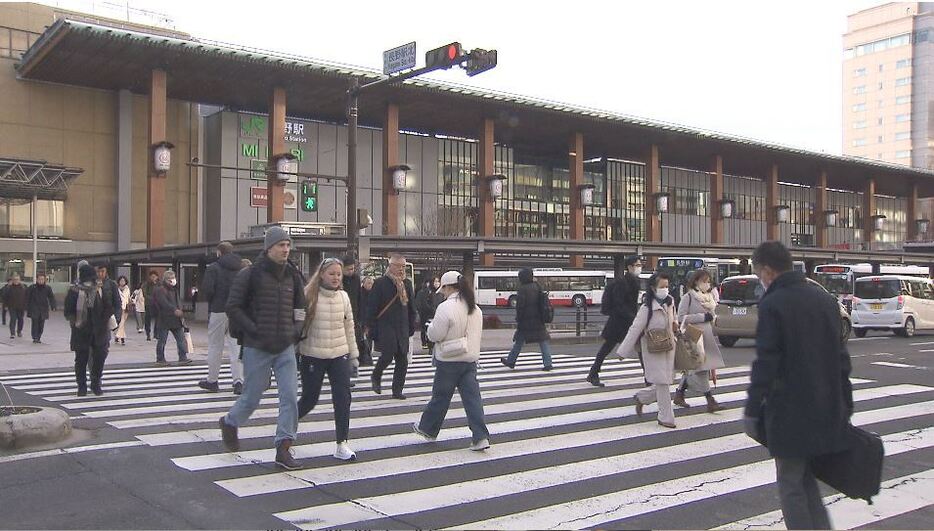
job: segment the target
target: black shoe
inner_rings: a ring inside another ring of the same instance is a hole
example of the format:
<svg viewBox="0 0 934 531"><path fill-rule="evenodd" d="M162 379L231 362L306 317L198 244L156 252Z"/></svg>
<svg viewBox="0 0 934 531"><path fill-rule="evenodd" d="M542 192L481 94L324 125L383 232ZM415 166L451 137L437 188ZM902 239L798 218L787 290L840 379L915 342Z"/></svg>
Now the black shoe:
<svg viewBox="0 0 934 531"><path fill-rule="evenodd" d="M10 339L15 339L15 335L12 335L11 333Z"/></svg>
<svg viewBox="0 0 934 531"><path fill-rule="evenodd" d="M152 340L151 337L147 336L146 341L150 341Z"/></svg>
<svg viewBox="0 0 934 531"><path fill-rule="evenodd" d="M392 398L399 400L404 400L407 398L404 394L400 392L401 393L394 393L392 394Z"/></svg>
<svg viewBox="0 0 934 531"><path fill-rule="evenodd" d="M202 380L198 382L198 386L203 389L207 391L215 393L219 391L219 384L216 382L211 382L207 380Z"/></svg>
<svg viewBox="0 0 934 531"><path fill-rule="evenodd" d="M181 366L182 365L189 365L194 362L190 358L184 357L186 358L180 358L177 364L177 365Z"/></svg>
<svg viewBox="0 0 934 531"><path fill-rule="evenodd" d="M508 358L504 357L501 357L500 360L501 364L511 369L515 369L515 365L514 363L510 364L508 361Z"/></svg>
<svg viewBox="0 0 934 531"><path fill-rule="evenodd" d="M351 388L355 388L356 384L354 381L350 381L349 387Z"/></svg>
<svg viewBox="0 0 934 531"><path fill-rule="evenodd" d="M291 450L292 440L283 440L277 445L275 463L279 466L287 470L296 470L302 468L302 465L296 461L292 455Z"/></svg>
<svg viewBox="0 0 934 531"><path fill-rule="evenodd" d="M87 395L87 388L85 387L79 387L77 392L77 396L82 397Z"/></svg>
<svg viewBox="0 0 934 531"><path fill-rule="evenodd" d="M238 381L233 383L233 394L237 395L241 395L243 390L243 383Z"/></svg>
<svg viewBox="0 0 934 531"><path fill-rule="evenodd" d="M596 387L605 387L605 384L601 382L597 373L590 373L587 378L586 381L592 385Z"/></svg>
<svg viewBox="0 0 934 531"><path fill-rule="evenodd" d="M551 371L553 368L553 366L549 365L548 366L544 366L542 370L546 372Z"/></svg>
<svg viewBox="0 0 934 531"><path fill-rule="evenodd" d="M371 374L371 383L372 389L375 394L381 394L381 383L379 375L375 374Z"/></svg>
<svg viewBox="0 0 934 531"><path fill-rule="evenodd" d="M90 388L94 395L99 396L103 395L104 394L99 384L97 385L92 384Z"/></svg>
<svg viewBox="0 0 934 531"><path fill-rule="evenodd" d="M231 452L235 452L239 450L238 429L237 427L231 426L225 422L225 417L221 417L219 421L222 436L222 440L227 450Z"/></svg>
<svg viewBox="0 0 934 531"><path fill-rule="evenodd" d="M18 335L16 336L21 338L22 336L22 332L18 332L17 334Z"/></svg>

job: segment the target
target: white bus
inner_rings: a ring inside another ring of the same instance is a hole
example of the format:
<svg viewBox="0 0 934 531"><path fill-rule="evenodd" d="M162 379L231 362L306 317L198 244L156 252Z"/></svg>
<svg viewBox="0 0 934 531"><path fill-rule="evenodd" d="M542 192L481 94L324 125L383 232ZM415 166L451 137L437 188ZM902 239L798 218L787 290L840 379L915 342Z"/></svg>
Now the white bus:
<svg viewBox="0 0 934 531"><path fill-rule="evenodd" d="M535 279L547 293L553 306L563 306L581 307L600 304L606 284L606 273L602 271L566 271L559 269L534 270ZM518 271L490 270L475 272L474 284L476 293L477 303L482 306L515 307L518 282Z"/></svg>
<svg viewBox="0 0 934 531"><path fill-rule="evenodd" d="M851 311L852 299L857 279L873 275L872 265L867 263L857 264L829 264L819 265L814 268L815 279L840 301L847 309ZM898 275L925 278L929 278L929 271L928 267L899 265L881 265L879 275Z"/></svg>

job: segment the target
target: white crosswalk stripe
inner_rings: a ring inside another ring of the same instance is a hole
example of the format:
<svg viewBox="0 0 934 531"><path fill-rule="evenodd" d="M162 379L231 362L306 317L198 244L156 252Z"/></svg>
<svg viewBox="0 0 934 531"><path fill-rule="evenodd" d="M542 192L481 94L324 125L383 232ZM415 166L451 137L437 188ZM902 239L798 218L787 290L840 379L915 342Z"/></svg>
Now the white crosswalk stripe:
<svg viewBox="0 0 934 531"><path fill-rule="evenodd" d="M774 467L766 452L742 433L740 421L749 378L748 365L718 370L717 399L726 409L710 415L700 407L677 411L678 430L661 429L654 420L655 406L645 406L645 419L635 417L632 396L643 384L638 360L607 361L601 374L606 388L596 388L583 381L593 359L558 354L553 357L554 371L542 372L540 355L525 352L513 371L498 362L503 352L484 352L479 377L493 446L485 452L468 452L470 433L456 395L438 440L428 444L410 432L430 396L434 368L421 355L411 364L404 402L373 394L369 387L370 368L362 368L353 395L350 442L359 461L346 463L333 459L333 420L329 389L326 385L317 408L300 422L294 454L309 467L287 473L273 467L277 400L274 378L251 421L240 428L241 451L229 454L221 447L217 420L234 403L228 367L221 370L221 393L207 393L196 387L207 371L204 365L116 369L105 373L105 397L75 397L72 373L60 372L2 377L4 384L56 403L76 418L98 419L126 433L135 443L162 448L182 474L215 474L209 479L230 496L268 499L285 525L303 528L441 527L487 529L626 527L623 522L665 510L687 510L712 498L747 496L758 512L743 504L718 507L716 527L753 529L782 527L776 494L762 497L759 489L774 489ZM913 459L934 447L934 387L914 384L882 385L874 381L852 378L857 409L852 422L882 432L891 469L875 506L831 496L825 498L837 528L857 527L931 507L934 499L929 493L934 471ZM704 398L688 398L699 407Z"/></svg>

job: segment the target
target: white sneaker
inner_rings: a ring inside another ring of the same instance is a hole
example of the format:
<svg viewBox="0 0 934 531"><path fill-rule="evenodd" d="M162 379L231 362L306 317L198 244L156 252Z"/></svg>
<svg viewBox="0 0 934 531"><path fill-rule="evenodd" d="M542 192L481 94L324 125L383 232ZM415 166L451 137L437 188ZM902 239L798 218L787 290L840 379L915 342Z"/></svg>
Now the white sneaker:
<svg viewBox="0 0 934 531"><path fill-rule="evenodd" d="M436 440L436 437L433 437L419 428L418 423L412 424L413 432L428 442L432 442Z"/></svg>
<svg viewBox="0 0 934 531"><path fill-rule="evenodd" d="M344 442L337 443L336 449L334 455L335 458L345 461L354 461L356 457L355 453L351 450L347 442L343 441Z"/></svg>
<svg viewBox="0 0 934 531"><path fill-rule="evenodd" d="M490 443L488 439L485 438L473 444L468 448L472 451L482 451L491 447Z"/></svg>

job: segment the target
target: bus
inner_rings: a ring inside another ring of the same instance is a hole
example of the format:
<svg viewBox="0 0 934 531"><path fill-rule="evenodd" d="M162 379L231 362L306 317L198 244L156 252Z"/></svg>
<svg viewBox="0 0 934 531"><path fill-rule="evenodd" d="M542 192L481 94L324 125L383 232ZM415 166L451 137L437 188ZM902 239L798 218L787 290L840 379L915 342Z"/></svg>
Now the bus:
<svg viewBox="0 0 934 531"><path fill-rule="evenodd" d="M840 302L850 311L856 280L860 278L873 275L872 265L867 263L857 264L827 264L816 266L814 270L815 279L829 292L837 297ZM925 278L930 278L928 267L900 265L881 265L879 275L898 275Z"/></svg>
<svg viewBox="0 0 934 531"><path fill-rule="evenodd" d="M606 273L602 271L567 271L560 269L535 269L534 278L547 293L553 306L563 306L582 307L600 304L606 284ZM475 271L474 283L478 305L485 306L516 307L516 292L518 285L518 271L497 270Z"/></svg>
<svg viewBox="0 0 934 531"><path fill-rule="evenodd" d="M679 301L685 290L684 285L689 274L700 269L706 269L711 275L714 287L719 285L720 281L728 277L742 274L740 269L741 261L737 259L728 259L705 257L663 257L658 260L657 271L666 273L670 275L670 291Z"/></svg>

